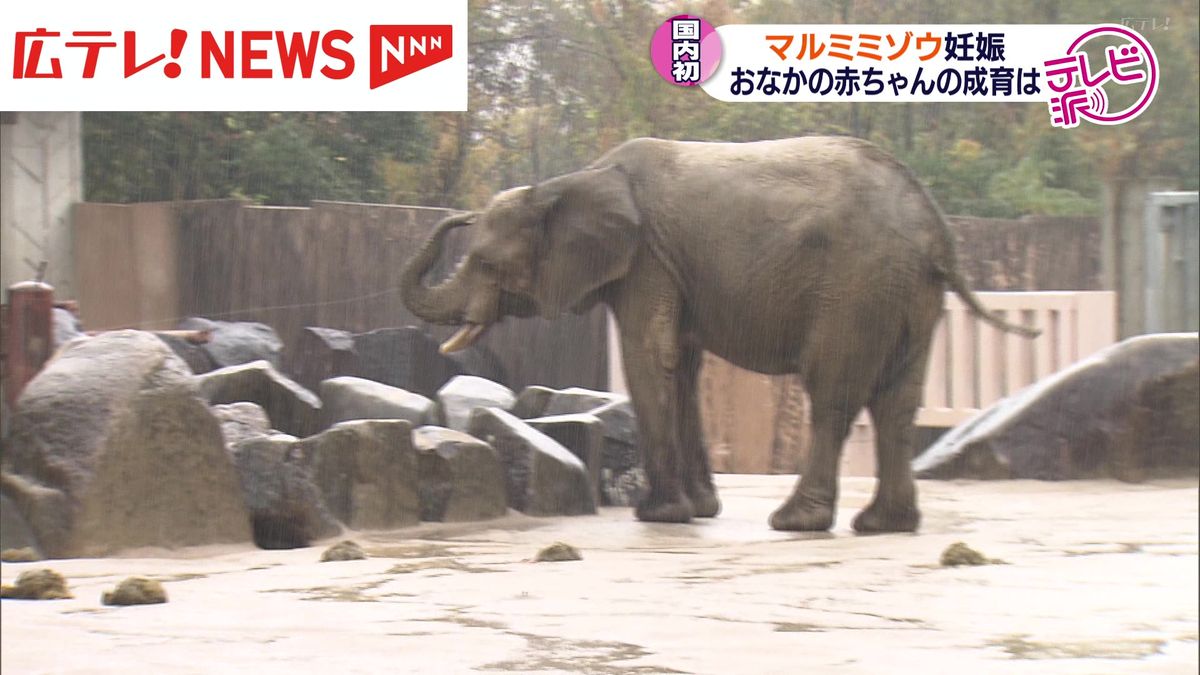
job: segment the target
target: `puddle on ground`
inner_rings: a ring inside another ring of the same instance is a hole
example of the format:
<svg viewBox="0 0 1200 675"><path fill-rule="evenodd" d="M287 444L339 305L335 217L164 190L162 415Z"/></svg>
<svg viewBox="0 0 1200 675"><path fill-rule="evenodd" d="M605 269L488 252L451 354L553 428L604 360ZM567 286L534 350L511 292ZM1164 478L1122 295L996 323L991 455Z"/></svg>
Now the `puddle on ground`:
<svg viewBox="0 0 1200 675"><path fill-rule="evenodd" d="M259 591L265 593L284 593L301 594L301 600L316 601L361 602L378 602L387 598L398 597L416 597L417 594L397 592L372 594L368 595L367 592L376 589L390 581L390 579L383 579L350 586L321 586L302 588L271 589Z"/></svg>
<svg viewBox="0 0 1200 675"><path fill-rule="evenodd" d="M504 571L497 569L489 569L485 567L469 565L453 558L435 558L412 563L397 564L385 572L389 574L404 574L427 570L443 570L473 573L495 573Z"/></svg>
<svg viewBox="0 0 1200 675"><path fill-rule="evenodd" d="M372 546L364 547L364 551L372 558L398 558L403 559L449 557L459 555L457 551L448 546L429 543L386 546Z"/></svg>
<svg viewBox="0 0 1200 675"><path fill-rule="evenodd" d="M1042 642L1030 640L1023 636L1012 636L989 644L1001 647L1014 659L1042 660L1099 658L1104 659L1140 659L1161 653L1166 644L1166 640L1149 638L1139 639L1108 639L1092 641L1084 641Z"/></svg>
<svg viewBox="0 0 1200 675"><path fill-rule="evenodd" d="M508 672L545 672L584 673L604 675L652 674L672 674L685 672L665 667L632 665L626 662L652 655L648 650L638 645L619 642L576 640L514 632L507 633L525 639L527 643L525 652L515 659L480 666L478 670Z"/></svg>

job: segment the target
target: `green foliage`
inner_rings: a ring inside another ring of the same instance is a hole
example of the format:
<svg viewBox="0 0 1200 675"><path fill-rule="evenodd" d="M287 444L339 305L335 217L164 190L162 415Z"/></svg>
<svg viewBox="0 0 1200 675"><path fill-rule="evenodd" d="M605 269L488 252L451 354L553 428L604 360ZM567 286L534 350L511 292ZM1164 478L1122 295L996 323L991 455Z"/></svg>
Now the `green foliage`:
<svg viewBox="0 0 1200 675"><path fill-rule="evenodd" d="M92 201L124 202L241 197L272 205L303 205L314 199L381 200L398 192L388 181L388 167L395 163L422 161L427 154L430 141L423 116L410 113L230 113L85 113L83 117L86 198Z"/></svg>
<svg viewBox="0 0 1200 675"><path fill-rule="evenodd" d="M1036 214L1060 216L1095 215L1098 211L1098 203L1071 190L1047 185L1053 178L1053 172L1048 161L1027 157L1021 159L1015 167L996 174L990 182L988 196L992 203L1008 211L1000 215Z"/></svg>

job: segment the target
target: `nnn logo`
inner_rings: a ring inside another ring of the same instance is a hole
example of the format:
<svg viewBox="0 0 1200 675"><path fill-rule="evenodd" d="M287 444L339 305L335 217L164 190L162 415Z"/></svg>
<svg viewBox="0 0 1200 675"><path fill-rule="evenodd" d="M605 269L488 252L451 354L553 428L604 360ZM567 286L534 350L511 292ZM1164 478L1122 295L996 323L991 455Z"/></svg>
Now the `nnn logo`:
<svg viewBox="0 0 1200 675"><path fill-rule="evenodd" d="M450 58L452 54L452 25L371 25L370 30L370 88L375 89L420 70Z"/></svg>

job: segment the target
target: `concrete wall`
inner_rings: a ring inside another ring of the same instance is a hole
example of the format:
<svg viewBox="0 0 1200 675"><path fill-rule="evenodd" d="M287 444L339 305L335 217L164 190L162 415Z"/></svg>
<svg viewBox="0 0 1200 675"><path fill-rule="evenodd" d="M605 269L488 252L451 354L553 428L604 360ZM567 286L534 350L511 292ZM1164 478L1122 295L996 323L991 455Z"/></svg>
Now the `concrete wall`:
<svg viewBox="0 0 1200 675"><path fill-rule="evenodd" d="M39 261L49 262L46 280L56 287L56 299L70 299L76 291L73 275L70 207L83 198L81 114L77 112L5 112L0 119L0 282L5 289L14 283L34 278Z"/></svg>
<svg viewBox="0 0 1200 675"><path fill-rule="evenodd" d="M1120 179L1105 183L1102 190L1103 214L1101 222L1102 242L1102 266L1104 287L1118 292L1118 317L1119 335L1122 339L1147 332L1146 302L1147 268L1146 234L1148 223L1147 199L1149 194L1172 189L1174 182L1168 179L1151 177L1146 179Z"/></svg>

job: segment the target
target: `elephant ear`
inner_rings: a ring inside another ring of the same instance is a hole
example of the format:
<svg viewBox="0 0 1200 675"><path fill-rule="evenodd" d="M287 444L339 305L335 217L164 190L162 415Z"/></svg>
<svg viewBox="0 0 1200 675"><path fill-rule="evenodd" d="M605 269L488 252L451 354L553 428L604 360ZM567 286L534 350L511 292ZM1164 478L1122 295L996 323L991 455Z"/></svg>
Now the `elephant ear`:
<svg viewBox="0 0 1200 675"><path fill-rule="evenodd" d="M581 171L552 179L535 187L529 197L543 215L534 295L545 318L552 318L565 310L578 307L589 293L626 274L630 268L638 240L640 219L627 178L617 167L608 167Z"/></svg>

